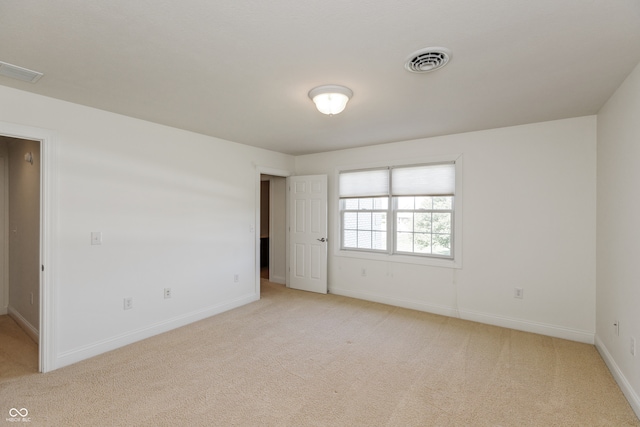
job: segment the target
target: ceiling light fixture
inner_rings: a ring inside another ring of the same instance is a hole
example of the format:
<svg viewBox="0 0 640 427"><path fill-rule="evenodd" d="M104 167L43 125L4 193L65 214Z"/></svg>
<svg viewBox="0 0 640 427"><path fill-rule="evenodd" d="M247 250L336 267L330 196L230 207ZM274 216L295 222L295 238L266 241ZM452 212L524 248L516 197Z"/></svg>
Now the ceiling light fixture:
<svg viewBox="0 0 640 427"><path fill-rule="evenodd" d="M339 114L341 112L345 109L347 103L353 95L353 92L347 87L336 85L325 85L314 88L307 94L313 101L320 112L324 114L331 115Z"/></svg>

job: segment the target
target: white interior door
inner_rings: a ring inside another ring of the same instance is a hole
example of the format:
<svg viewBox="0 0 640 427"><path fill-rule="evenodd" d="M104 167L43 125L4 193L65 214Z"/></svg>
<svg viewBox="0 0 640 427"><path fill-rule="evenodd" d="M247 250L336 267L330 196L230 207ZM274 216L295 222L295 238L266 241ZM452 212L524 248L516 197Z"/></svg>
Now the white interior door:
<svg viewBox="0 0 640 427"><path fill-rule="evenodd" d="M290 253L289 272L289 287L296 289L327 294L327 175L313 175L311 176L297 176L286 178L289 192L289 249Z"/></svg>

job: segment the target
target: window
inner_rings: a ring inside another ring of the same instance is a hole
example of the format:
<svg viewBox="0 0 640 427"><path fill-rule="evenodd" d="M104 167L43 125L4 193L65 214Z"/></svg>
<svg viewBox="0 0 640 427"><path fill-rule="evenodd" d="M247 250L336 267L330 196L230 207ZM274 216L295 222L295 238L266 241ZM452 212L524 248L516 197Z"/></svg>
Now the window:
<svg viewBox="0 0 640 427"><path fill-rule="evenodd" d="M453 196L429 197L397 197L396 221L396 253L452 256L452 250Z"/></svg>
<svg viewBox="0 0 640 427"><path fill-rule="evenodd" d="M455 185L455 162L392 167L340 172L339 178L341 250L349 251L374 252L394 255L410 255L453 259L454 255Z"/></svg>
<svg viewBox="0 0 640 427"><path fill-rule="evenodd" d="M362 249L387 251L387 232L388 202L388 198L354 198L343 200L343 247L348 248L355 248Z"/></svg>

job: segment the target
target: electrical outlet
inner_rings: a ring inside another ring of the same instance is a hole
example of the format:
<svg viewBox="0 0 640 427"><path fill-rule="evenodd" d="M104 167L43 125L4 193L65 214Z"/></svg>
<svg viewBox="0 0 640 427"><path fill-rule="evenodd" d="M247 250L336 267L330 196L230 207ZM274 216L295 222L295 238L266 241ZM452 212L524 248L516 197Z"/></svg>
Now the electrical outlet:
<svg viewBox="0 0 640 427"><path fill-rule="evenodd" d="M366 269L364 268L362 268L361 271L361 276L366 277L367 275Z"/></svg>
<svg viewBox="0 0 640 427"><path fill-rule="evenodd" d="M237 283L239 282L239 276L240 275L236 274L234 276L234 282Z"/></svg>
<svg viewBox="0 0 640 427"><path fill-rule="evenodd" d="M164 288L164 298L167 299L171 298L172 296L171 292L171 288Z"/></svg>
<svg viewBox="0 0 640 427"><path fill-rule="evenodd" d="M124 310L128 310L133 308L133 299L132 297L128 297L123 299L123 308Z"/></svg>
<svg viewBox="0 0 640 427"><path fill-rule="evenodd" d="M91 232L91 245L101 245L102 243L102 232Z"/></svg>
<svg viewBox="0 0 640 427"><path fill-rule="evenodd" d="M635 356L635 339L636 338L632 337L630 339L630 352L632 356Z"/></svg>
<svg viewBox="0 0 640 427"><path fill-rule="evenodd" d="M521 299L523 299L523 289L521 288L514 288L514 298Z"/></svg>

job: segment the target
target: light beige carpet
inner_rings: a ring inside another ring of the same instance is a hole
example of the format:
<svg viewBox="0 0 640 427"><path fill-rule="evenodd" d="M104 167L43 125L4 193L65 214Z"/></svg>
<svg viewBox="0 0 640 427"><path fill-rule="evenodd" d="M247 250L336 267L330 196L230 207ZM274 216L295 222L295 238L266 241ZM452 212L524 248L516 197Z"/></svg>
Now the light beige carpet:
<svg viewBox="0 0 640 427"><path fill-rule="evenodd" d="M310 294L264 282L260 301L47 374L30 374L0 380L0 426L11 408L27 408L32 426L367 426L636 426L640 424L593 346L336 296Z"/></svg>
<svg viewBox="0 0 640 427"><path fill-rule="evenodd" d="M0 318L0 388L4 381L8 379L38 372L38 346L19 326L12 318L7 315L2 315ZM6 411L0 413L0 427L5 418ZM2 401L0 398L0 410L3 410Z"/></svg>

